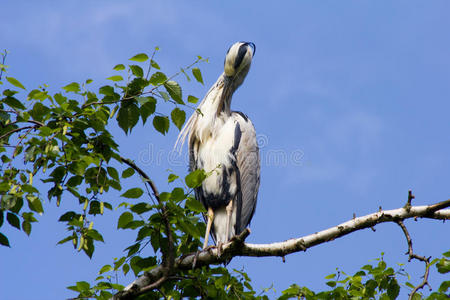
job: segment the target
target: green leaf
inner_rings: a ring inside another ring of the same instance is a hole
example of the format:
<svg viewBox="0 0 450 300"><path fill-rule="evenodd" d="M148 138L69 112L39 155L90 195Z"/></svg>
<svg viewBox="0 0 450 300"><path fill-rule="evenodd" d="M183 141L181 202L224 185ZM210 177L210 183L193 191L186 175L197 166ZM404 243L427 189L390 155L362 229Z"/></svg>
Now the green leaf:
<svg viewBox="0 0 450 300"><path fill-rule="evenodd" d="M144 53L139 53L141 54L138 54L129 59L129 60L139 62L146 62L144 61L148 60L148 56Z"/></svg>
<svg viewBox="0 0 450 300"><path fill-rule="evenodd" d="M85 291L89 290L90 286L90 284L88 282L84 281L80 281L76 283L76 285L78 289L78 291Z"/></svg>
<svg viewBox="0 0 450 300"><path fill-rule="evenodd" d="M164 135L168 132L170 124L168 117L156 116L155 116L153 120L153 125L155 129Z"/></svg>
<svg viewBox="0 0 450 300"><path fill-rule="evenodd" d="M5 246L10 247L9 241L7 237L1 233L0 234L0 245L1 245Z"/></svg>
<svg viewBox="0 0 450 300"><path fill-rule="evenodd" d="M7 220L10 225L20 230L20 222L19 218L15 214L8 212L7 215Z"/></svg>
<svg viewBox="0 0 450 300"><path fill-rule="evenodd" d="M192 71L193 76L197 79L196 80L202 84L204 84L201 73L199 68L193 68Z"/></svg>
<svg viewBox="0 0 450 300"><path fill-rule="evenodd" d="M112 69L118 71L126 69L124 68L126 67L122 64L118 64Z"/></svg>
<svg viewBox="0 0 450 300"><path fill-rule="evenodd" d="M138 214L141 214L151 210L152 208L152 206L148 203L143 202L136 204L131 207L131 211L132 211Z"/></svg>
<svg viewBox="0 0 450 300"><path fill-rule="evenodd" d="M143 193L143 190L140 188L131 188L121 195L123 197L129 198L133 198L135 199L141 197Z"/></svg>
<svg viewBox="0 0 450 300"><path fill-rule="evenodd" d="M176 108L172 110L171 115L172 121L176 126L180 131L186 119L186 112L178 108Z"/></svg>
<svg viewBox="0 0 450 300"><path fill-rule="evenodd" d="M99 93L104 95L107 96L113 96L115 92L114 93L114 88L112 86L106 85L99 88Z"/></svg>
<svg viewBox="0 0 450 300"><path fill-rule="evenodd" d="M142 78L144 74L143 69L139 66L135 65L131 65L129 66L134 76L135 75L137 77Z"/></svg>
<svg viewBox="0 0 450 300"><path fill-rule="evenodd" d="M134 176L135 170L132 168L130 167L126 169L122 172L122 178L128 178L132 176L133 174Z"/></svg>
<svg viewBox="0 0 450 300"><path fill-rule="evenodd" d="M389 282L388 286L387 293L390 299L396 299L398 296L400 291L400 287L397 282L395 278L392 278Z"/></svg>
<svg viewBox="0 0 450 300"><path fill-rule="evenodd" d="M106 78L107 80L111 80L115 82L118 81L122 81L123 79L123 77L119 75L116 75Z"/></svg>
<svg viewBox="0 0 450 300"><path fill-rule="evenodd" d="M123 274L125 275L129 272L130 268L129 264L124 264L122 268Z"/></svg>
<svg viewBox="0 0 450 300"><path fill-rule="evenodd" d="M128 212L125 212L119 217L117 229L124 228L125 228L127 224L133 221L133 217L132 213Z"/></svg>
<svg viewBox="0 0 450 300"><path fill-rule="evenodd" d="M115 168L111 167L107 167L107 171L110 176L114 179L118 181L120 180L119 177L118 171Z"/></svg>
<svg viewBox="0 0 450 300"><path fill-rule="evenodd" d="M168 179L169 184L171 182L172 182L178 178L180 177L174 174L169 174Z"/></svg>
<svg viewBox="0 0 450 300"><path fill-rule="evenodd" d="M142 268L138 265L138 263L141 259L141 257L137 256L135 256L131 258L130 263L131 268L136 276L137 276L139 272L140 272Z"/></svg>
<svg viewBox="0 0 450 300"><path fill-rule="evenodd" d="M74 82L71 83L63 87L63 89L67 92L75 92L75 93L80 91L80 87L78 83Z"/></svg>
<svg viewBox="0 0 450 300"><path fill-rule="evenodd" d="M198 201L195 199L191 197L186 200L186 208L190 209L190 210L198 213L205 212L206 212L206 210L203 205L203 204Z"/></svg>
<svg viewBox="0 0 450 300"><path fill-rule="evenodd" d="M112 270L112 269L111 265L107 264L109 265L105 265L100 269L99 274L102 274L111 270Z"/></svg>
<svg viewBox="0 0 450 300"><path fill-rule="evenodd" d="M64 96L60 93L56 93L54 96L54 98L58 104L62 106L63 105L67 102L67 97Z"/></svg>
<svg viewBox="0 0 450 300"><path fill-rule="evenodd" d="M59 218L59 220L57 221L62 222L66 222L70 221L76 217L78 215L73 211L69 211L65 213Z"/></svg>
<svg viewBox="0 0 450 300"><path fill-rule="evenodd" d="M24 110L26 109L24 105L17 99L13 97L7 97L3 99L4 103L5 103L9 106L13 108L18 109Z"/></svg>
<svg viewBox="0 0 450 300"><path fill-rule="evenodd" d="M152 97L142 97L138 99L145 98L149 100L147 101L141 105L140 110L140 116L141 114L143 124L145 124L146 121L149 116L155 112L156 106L156 99Z"/></svg>
<svg viewBox="0 0 450 300"><path fill-rule="evenodd" d="M125 250L128 250L127 256L129 257L138 252L140 248L141 244L139 243L137 243L133 245L126 248ZM147 227L142 227L140 231L139 231L140 233L142 229L146 228ZM139 238L135 239L138 240L138 239Z"/></svg>
<svg viewBox="0 0 450 300"><path fill-rule="evenodd" d="M26 196L26 197L28 201L29 208L33 211L38 212L36 213L41 213L45 212L43 210L42 204L39 198L35 196L29 195Z"/></svg>
<svg viewBox="0 0 450 300"><path fill-rule="evenodd" d="M193 103L193 104L197 103L199 99L197 97L190 95L188 97L188 102Z"/></svg>
<svg viewBox="0 0 450 300"><path fill-rule="evenodd" d="M195 188L201 185L203 181L206 177L206 174L204 170L203 169L199 169L197 170L196 170L187 175L185 178L186 185L190 188Z"/></svg>
<svg viewBox="0 0 450 300"><path fill-rule="evenodd" d="M332 279L336 277L336 274L332 273L334 274L327 275L325 278L326 279Z"/></svg>
<svg viewBox="0 0 450 300"><path fill-rule="evenodd" d="M445 258L441 258L439 262L436 265L437 268L439 273L444 274L450 272L450 260Z"/></svg>
<svg viewBox="0 0 450 300"><path fill-rule="evenodd" d="M412 289L413 289L415 288L416 287L409 282L406 282L405 285Z"/></svg>
<svg viewBox="0 0 450 300"><path fill-rule="evenodd" d="M28 93L27 100L35 99L41 101L42 101L48 98L51 99L51 97L49 96L47 91L42 91L35 89Z"/></svg>
<svg viewBox="0 0 450 300"><path fill-rule="evenodd" d="M191 80L190 78L183 68L180 69L180 70L185 76L188 82L192 81Z"/></svg>
<svg viewBox="0 0 450 300"><path fill-rule="evenodd" d="M30 111L29 112L33 119L39 121L43 121L44 118L49 114L50 110L50 109L41 103L40 102L36 102L38 103L35 103L32 110Z"/></svg>
<svg viewBox="0 0 450 300"><path fill-rule="evenodd" d="M122 105L118 112L117 119L119 125L126 134L136 125L139 119L140 112L139 109L135 103L130 103L127 105Z"/></svg>
<svg viewBox="0 0 450 300"><path fill-rule="evenodd" d="M46 126L41 126L43 127L39 127L40 134L38 134L44 137L49 136L52 134L52 130L51 128Z"/></svg>
<svg viewBox="0 0 450 300"><path fill-rule="evenodd" d="M98 231L94 229L90 229L89 231L88 229L87 236L91 237L94 240L104 242L104 240L102 236Z"/></svg>
<svg viewBox="0 0 450 300"><path fill-rule="evenodd" d="M22 230L29 236L31 232L31 227L32 227L31 223L27 221L23 221L22 224Z"/></svg>
<svg viewBox="0 0 450 300"><path fill-rule="evenodd" d="M185 199L185 194L183 189L181 188L174 188L170 195L170 199L176 202L177 202L181 201Z"/></svg>
<svg viewBox="0 0 450 300"><path fill-rule="evenodd" d="M156 260L155 257L150 257L152 256L145 258L139 260L137 263L142 269L150 267L155 265L156 264Z"/></svg>
<svg viewBox="0 0 450 300"><path fill-rule="evenodd" d="M449 288L450 290L450 281L445 281L443 282L442 282L439 288L439 292L444 293L446 293Z"/></svg>
<svg viewBox="0 0 450 300"><path fill-rule="evenodd" d="M165 82L167 80L167 76L164 73L160 72L155 72L151 77L149 81L152 85L156 86L161 84Z"/></svg>
<svg viewBox="0 0 450 300"><path fill-rule="evenodd" d="M69 241L74 240L75 240L74 236L72 235L70 236L69 236L59 241L57 244L63 244Z"/></svg>
<svg viewBox="0 0 450 300"><path fill-rule="evenodd" d="M154 68L159 70L160 68L160 67L152 58L151 62L151 66Z"/></svg>
<svg viewBox="0 0 450 300"><path fill-rule="evenodd" d="M31 222L29 223L36 222L37 222L37 220L34 216L32 212L25 212L23 213L22 214L22 218L26 221Z"/></svg>
<svg viewBox="0 0 450 300"><path fill-rule="evenodd" d="M166 102L170 100L170 97L168 93L163 91L158 91L160 95Z"/></svg>
<svg viewBox="0 0 450 300"><path fill-rule="evenodd" d="M183 100L182 99L182 90L178 83L174 81L168 81L164 83L164 86L171 97L174 100L178 103L180 104L184 104Z"/></svg>
<svg viewBox="0 0 450 300"><path fill-rule="evenodd" d="M13 85L19 88L26 90L24 86L16 79L12 77L6 77L7 81Z"/></svg>
<svg viewBox="0 0 450 300"><path fill-rule="evenodd" d="M177 224L181 231L186 233L196 238L200 238L201 235L198 229L190 222L185 222L180 219L181 220L177 220Z"/></svg>

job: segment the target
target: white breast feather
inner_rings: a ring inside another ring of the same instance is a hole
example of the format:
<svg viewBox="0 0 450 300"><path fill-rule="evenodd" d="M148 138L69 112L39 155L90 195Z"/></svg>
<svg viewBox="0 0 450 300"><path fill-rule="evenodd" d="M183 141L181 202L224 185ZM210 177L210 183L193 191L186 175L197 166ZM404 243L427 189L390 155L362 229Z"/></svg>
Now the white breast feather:
<svg viewBox="0 0 450 300"><path fill-rule="evenodd" d="M217 133L213 135L202 144L201 143L198 152L198 156L202 158L204 171L209 172L213 171L212 174L205 179L202 186L205 192L210 193L217 193L217 189L221 187L222 181L222 167L229 168L231 167L232 163L235 158L230 154L230 150L234 144L235 121L230 118L221 128L217 128ZM228 178L233 179L230 183L230 191L233 195L237 187L234 178Z"/></svg>

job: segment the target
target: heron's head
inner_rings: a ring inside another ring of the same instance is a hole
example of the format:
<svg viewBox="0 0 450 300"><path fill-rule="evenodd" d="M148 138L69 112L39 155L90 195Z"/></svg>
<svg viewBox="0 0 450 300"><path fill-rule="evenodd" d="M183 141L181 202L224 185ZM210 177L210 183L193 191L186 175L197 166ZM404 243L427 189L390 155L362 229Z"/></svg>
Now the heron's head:
<svg viewBox="0 0 450 300"><path fill-rule="evenodd" d="M235 88L237 88L243 81L249 70L253 56L254 56L256 49L255 45L250 42L237 42L230 47L226 55L224 64L224 68L225 76L235 82Z"/></svg>

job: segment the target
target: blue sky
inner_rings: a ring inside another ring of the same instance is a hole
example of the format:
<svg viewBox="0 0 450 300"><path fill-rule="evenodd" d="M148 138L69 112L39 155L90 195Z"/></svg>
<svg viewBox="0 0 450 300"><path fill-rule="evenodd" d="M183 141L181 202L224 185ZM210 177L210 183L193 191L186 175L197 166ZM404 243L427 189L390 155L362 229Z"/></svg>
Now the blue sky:
<svg viewBox="0 0 450 300"><path fill-rule="evenodd" d="M249 242L268 243L308 234L336 225L351 218L376 211L379 206L388 209L404 206L409 188L416 194L415 204L425 204L448 199L450 174L449 102L450 90L450 20L448 16L450 1L283 1L224 2L180 1L59 1L8 1L3 2L0 23L0 48L8 50L9 75L18 78L29 90L45 83L54 91L71 82L92 78L99 87L113 74L112 67L137 53L151 52L156 45L161 48L156 59L168 75L191 63L197 55L209 58L209 63L201 65L205 86L179 78L185 95L192 94L201 98L222 71L225 52L236 41L253 41L258 49L246 81L233 97L232 109L244 111L255 124L261 147L262 168L260 193ZM94 222L104 232L106 243L97 247L93 260L74 252L70 245L56 246L56 242L65 237L65 227L56 221L62 210L47 202L45 214L34 227L30 237L13 229L6 229L13 248L0 248L0 278L3 299L62 299L74 296L66 287L79 280L93 280L101 266L120 256L123 250L134 238L134 233L106 230L121 209ZM278 258L236 258L229 266L247 271L256 290L274 285L277 294L294 282L317 290L326 288L323 278L339 266L350 274L385 251L385 259L392 264L406 262L406 244L398 226L382 223L375 232L365 231L286 257L286 264ZM147 125L137 127L129 137L117 129L113 131L125 156L135 159L154 179L162 191L166 188L167 168L185 174L187 163L168 155L179 131L172 127L167 137L162 137ZM406 221L413 237L415 251L421 254L437 256L449 249L449 225L434 220ZM423 265L412 261L407 268L418 283ZM441 279L433 269L431 283ZM68 200L62 208L72 208Z"/></svg>

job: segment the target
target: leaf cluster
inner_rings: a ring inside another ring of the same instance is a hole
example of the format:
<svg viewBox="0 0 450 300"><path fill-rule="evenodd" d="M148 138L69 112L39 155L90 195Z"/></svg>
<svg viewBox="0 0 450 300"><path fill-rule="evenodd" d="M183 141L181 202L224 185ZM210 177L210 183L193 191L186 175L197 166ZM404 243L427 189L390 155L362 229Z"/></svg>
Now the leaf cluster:
<svg viewBox="0 0 450 300"><path fill-rule="evenodd" d="M112 189L120 191L122 187L122 180L130 176L132 169L128 168L119 176L122 160L118 146L110 130L111 121L115 120L125 133L130 133L140 119L144 125L149 117L153 118L152 124L155 130L163 134L168 133L171 121L179 130L186 120L185 102L197 98L190 95L184 99L180 85L172 78L190 69L199 82L202 82L200 70L192 67L203 60L200 56L194 63L173 76L169 77L163 73L154 58L157 48L151 57L143 53L133 56L128 65L118 64L112 69L117 73L108 78L114 84L101 86L96 93L90 87L93 81L89 79L82 83L73 82L64 86L61 91L51 94L47 85L29 91L19 80L11 76L6 76L0 84L5 85L0 100L0 227L6 224L31 235L32 223L39 221L35 214L44 214L44 200L53 201L59 206L61 202L76 199L82 209L78 211L66 211L58 220L66 224L69 235L58 242L62 244L71 241L74 247L79 251L83 250L90 258L94 252L96 241L104 242L102 235L93 228L93 216L103 215L105 208L111 209L119 204L103 200L101 195ZM122 194L124 198L140 198L143 192L137 187ZM169 116L158 112L158 107L174 105ZM0 232L0 245L11 246L7 236ZM47 188L46 196L42 194L42 186ZM8 67L2 64L2 74Z"/></svg>
<svg viewBox="0 0 450 300"><path fill-rule="evenodd" d="M296 284L291 285L288 289L284 290L278 300L293 299L291 298L311 300L324 299L376 299L389 300L398 299L402 287L407 289L411 294L415 287L410 281L410 276L405 272L403 264L398 264L400 268L396 271L393 267L388 267L382 256L374 261L374 263L365 265L358 271L352 275L349 275L344 272L339 270L325 277L326 283L331 289L326 291L315 292L306 287L301 287ZM425 297L419 292L413 294L413 299L417 300L422 299L436 300L439 299L446 299L450 290L450 281L445 281L440 284L438 290ZM431 263L436 265L436 269L441 273L450 273L450 268L443 266L448 263L450 266L450 260L448 259L450 252L446 252L441 259L436 259Z"/></svg>

